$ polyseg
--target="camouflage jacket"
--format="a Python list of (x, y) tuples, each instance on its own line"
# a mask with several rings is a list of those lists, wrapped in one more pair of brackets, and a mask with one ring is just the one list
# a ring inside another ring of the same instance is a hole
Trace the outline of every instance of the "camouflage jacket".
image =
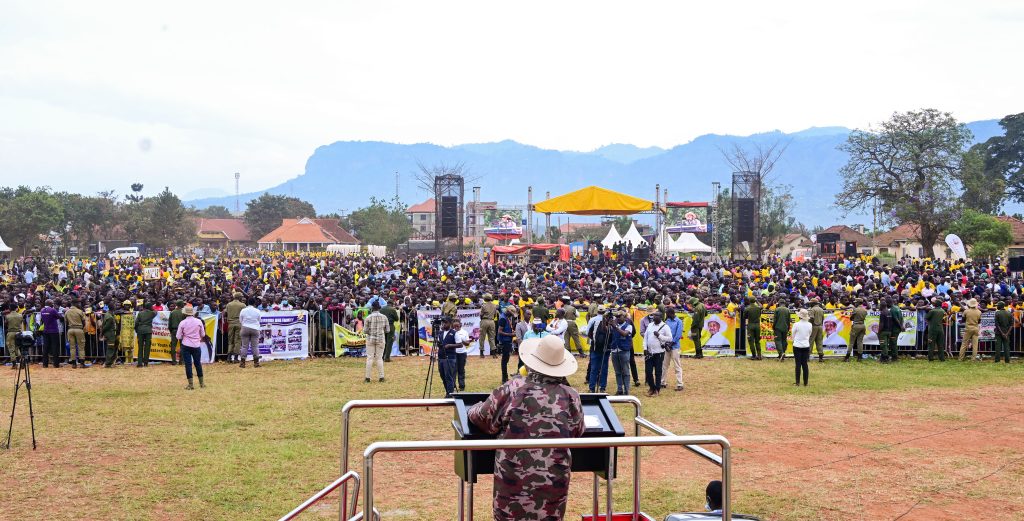
[[(531, 372), (526, 378), (516, 377), (494, 391), (487, 400), (472, 407), (469, 411), (469, 419), (487, 433), (496, 434), (499, 439), (564, 438), (580, 437), (585, 430), (582, 405), (578, 393), (563, 379)], [(495, 457), (493, 514), (496, 521), (563, 519), (570, 482), (572, 457), (568, 449), (525, 449), (521, 450), (497, 450)]]

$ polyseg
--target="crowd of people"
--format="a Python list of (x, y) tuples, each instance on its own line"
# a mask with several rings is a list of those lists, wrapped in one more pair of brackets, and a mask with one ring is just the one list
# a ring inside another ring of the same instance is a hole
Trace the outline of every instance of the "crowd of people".
[[(12, 361), (24, 355), (45, 366), (59, 367), (66, 358), (72, 367), (82, 367), (106, 345), (104, 365), (119, 363), (126, 350), (132, 349), (138, 366), (146, 367), (153, 317), (160, 311), (171, 312), (170, 328), (175, 332), (188, 311), (197, 315), (225, 313), (221, 325), (228, 361), (242, 362), (242, 311), (303, 309), (316, 312), (317, 341), (330, 342), (331, 323), (362, 331), (374, 301), (389, 321), (374, 320), (374, 344), (381, 324), (387, 346), (397, 334), (403, 347), (418, 352), (417, 308), (439, 308), (454, 320), (458, 307), (481, 308), (481, 345), (502, 358), (503, 380), (508, 378), (507, 362), (517, 343), (528, 337), (553, 334), (563, 338), (567, 348), (584, 357), (581, 334), (590, 340), (591, 367), (585, 378), (589, 389), (604, 391), (609, 367), (617, 374), (617, 392), (627, 393), (640, 383), (631, 344), (634, 334), (643, 339), (650, 394), (662, 390), (667, 372), (675, 371), (675, 389), (684, 389), (678, 350), (683, 335), (696, 339), (696, 358), (703, 357), (700, 342), (705, 315), (724, 312), (744, 319), (748, 357), (762, 359), (761, 314), (770, 314), (775, 338), (793, 336), (798, 371), (810, 357), (800, 350), (813, 348), (821, 360), (824, 311), (849, 310), (852, 326), (849, 352), (861, 360), (866, 312), (879, 311), (881, 361), (899, 360), (895, 337), (902, 329), (902, 312), (918, 312), (921, 347), (929, 344), (928, 359), (946, 360), (944, 332), (959, 315), (965, 322), (959, 359), (978, 358), (978, 333), (981, 310), (996, 310), (996, 360), (1010, 361), (1010, 336), (1021, 324), (1013, 312), (1024, 306), (1024, 282), (997, 263), (903, 259), (888, 267), (862, 259), (724, 261), (692, 257), (653, 257), (643, 260), (578, 257), (566, 262), (527, 263), (510, 259), (493, 262), (473, 256), (451, 257), (420, 255), (401, 258), (249, 250), (216, 256), (170, 255), (132, 260), (17, 258), (0, 265), (0, 308), (4, 311), (5, 353)], [(452, 367), (451, 392), (462, 386), (465, 362), (463, 339), (442, 342), (445, 371)], [(20, 331), (32, 331), (37, 350), (22, 354), (10, 336)], [(796, 334), (788, 314), (805, 311), (811, 330), (806, 339)], [(633, 324), (627, 311), (639, 305), (652, 311), (642, 323)], [(682, 331), (682, 314), (693, 316), (691, 331)], [(586, 310), (589, 324), (580, 330), (575, 318)], [(370, 353), (387, 361), (391, 350)], [(172, 364), (180, 361), (172, 346)], [(396, 332), (389, 324), (404, 324)]]

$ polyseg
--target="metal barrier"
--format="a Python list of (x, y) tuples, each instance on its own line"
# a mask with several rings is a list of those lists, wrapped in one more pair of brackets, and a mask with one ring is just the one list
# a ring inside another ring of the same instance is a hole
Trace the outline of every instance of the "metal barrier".
[[(515, 449), (631, 447), (660, 446), (718, 445), (722, 451), (722, 521), (731, 521), (731, 445), (724, 437), (716, 435), (705, 436), (671, 436), (653, 437), (541, 439), (511, 440), (457, 440), (398, 442), (374, 442), (364, 452), (363, 514), (374, 509), (373, 484), (374, 458), (378, 452), (416, 452)], [(612, 479), (607, 479), (606, 483), (607, 505), (606, 520), (611, 521), (613, 516)], [(610, 451), (609, 456), (609, 464), (613, 464), (615, 451)], [(472, 507), (469, 516), (469, 521), (473, 520)], [(634, 511), (634, 517), (640, 512)]]
[[(361, 481), (359, 475), (355, 472), (351, 471), (345, 473), (329, 485), (322, 489), (286, 515), (282, 516), (278, 521), (290, 521), (341, 486), (345, 484), (350, 480), (354, 482), (354, 492), (351, 504), (350, 512), (352, 517), (356, 516), (357, 502)], [(350, 519), (345, 517), (344, 506), (343, 501), (341, 511), (341, 520)]]
[[(400, 400), (351, 400), (342, 407), (342, 424), (340, 465), (342, 474), (349, 472), (349, 454), (351, 415), (353, 410), (368, 408), (412, 408), (451, 407), (455, 405), (455, 399), (404, 399)], [(639, 438), (643, 427), (660, 436), (675, 436), (674, 434), (642, 417), (642, 403), (636, 396), (626, 395), (624, 396), (607, 396), (608, 401), (613, 404), (631, 404), (634, 410), (634, 436)], [(640, 445), (634, 445), (633, 480), (633, 505), (634, 521), (640, 510), (640, 472), (641, 462)], [(695, 444), (683, 444), (684, 448), (717, 465), (725, 470), (727, 455), (719, 456)], [(599, 482), (595, 474), (594, 479), (594, 512), (596, 517)], [(463, 491), (460, 481), (460, 514), (463, 507), (462, 497)], [(346, 502), (345, 490), (341, 502), (342, 510)], [(472, 505), (472, 484), (470, 484), (470, 505)], [(610, 505), (611, 499), (610, 492), (607, 499)], [(619, 441), (623, 438), (611, 438)]]

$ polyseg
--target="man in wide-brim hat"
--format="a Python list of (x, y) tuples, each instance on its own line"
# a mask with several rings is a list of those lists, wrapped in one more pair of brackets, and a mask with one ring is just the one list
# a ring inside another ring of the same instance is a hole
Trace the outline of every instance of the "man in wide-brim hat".
[[(577, 372), (578, 362), (564, 347), (562, 340), (555, 335), (524, 340), (519, 347), (521, 360), (528, 370), (527, 376), (514, 378), (497, 389), (484, 401), (472, 407), (468, 412), (470, 421), (489, 434), (496, 434), (498, 439), (564, 438), (580, 437), (585, 430), (582, 407), (579, 396), (565, 378)], [(564, 515), (571, 474), (572, 456), (567, 449), (548, 449), (512, 450), (496, 450), (495, 458), (493, 516), (496, 521), (508, 521), (520, 519), (561, 519)]]

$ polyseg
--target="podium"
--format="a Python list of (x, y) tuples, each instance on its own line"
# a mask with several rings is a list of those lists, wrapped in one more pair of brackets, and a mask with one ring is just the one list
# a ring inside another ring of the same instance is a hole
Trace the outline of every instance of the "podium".
[[(614, 437), (625, 437), (625, 432), (606, 394), (580, 394), (586, 428), (582, 438)], [(605, 479), (616, 477), (617, 449), (612, 447), (572, 449), (572, 472), (592, 472)], [(483, 432), (469, 421), (468, 412), (470, 407), (485, 400), (490, 393), (456, 393), (451, 396), (455, 400), (452, 425), (457, 440), (480, 440), (495, 439), (496, 437)], [(476, 483), (478, 475), (493, 475), (495, 450), (454, 451), (454, 471), (464, 482)]]

